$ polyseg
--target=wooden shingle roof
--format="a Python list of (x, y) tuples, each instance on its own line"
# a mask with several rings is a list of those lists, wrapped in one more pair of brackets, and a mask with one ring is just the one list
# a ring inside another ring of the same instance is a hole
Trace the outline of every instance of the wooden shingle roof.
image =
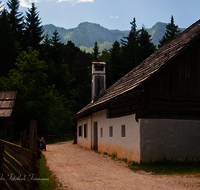
[(11, 91), (7, 92), (0, 92), (0, 117), (10, 117), (12, 113), (14, 106), (17, 94), (17, 91)]
[(197, 21), (197, 22), (192, 25), (184, 31), (171, 41), (164, 45), (156, 51), (140, 64), (132, 70), (106, 90), (106, 91), (105, 95), (100, 98), (95, 102), (94, 103), (90, 103), (85, 107), (79, 111), (76, 115), (73, 116), (73, 118), (77, 118), (80, 115), (84, 115), (84, 112), (89, 111), (102, 105), (103, 104), (105, 104), (111, 100), (124, 94), (140, 86), (144, 81), (148, 79), (159, 70), (169, 61), (174, 57), (179, 54), (194, 41), (198, 38), (200, 37), (200, 20)]

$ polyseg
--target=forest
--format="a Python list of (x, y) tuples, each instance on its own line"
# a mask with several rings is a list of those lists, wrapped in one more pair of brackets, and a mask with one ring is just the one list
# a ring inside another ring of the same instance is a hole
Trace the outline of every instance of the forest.
[[(34, 3), (27, 10), (24, 15), (19, 10), (19, 0), (7, 0), (8, 11), (4, 7), (0, 13), (0, 91), (17, 91), (22, 115), (23, 121), (16, 129), (16, 133), (29, 128), (30, 119), (36, 120), (38, 125), (38, 134), (62, 134), (76, 131), (76, 122), (71, 120), (71, 117), (91, 101), (91, 66), (93, 61), (99, 61), (106, 62), (106, 87), (109, 87), (124, 75), (135, 67), (155, 51), (156, 47), (152, 42), (152, 38), (144, 27), (138, 31), (135, 17), (130, 23), (130, 31), (128, 35), (119, 41), (115, 41), (110, 49), (105, 49), (101, 52), (99, 52), (98, 42), (95, 42), (92, 53), (87, 53), (81, 50), (71, 40), (65, 44), (61, 43), (59, 35), (56, 29), (51, 39), (47, 33), (43, 36), (43, 29), (37, 8)], [(166, 27), (166, 33), (159, 42), (159, 47), (179, 34), (178, 26), (174, 24), (174, 20), (172, 15), (171, 21)], [(0, 1), (0, 7), (3, 5)]]

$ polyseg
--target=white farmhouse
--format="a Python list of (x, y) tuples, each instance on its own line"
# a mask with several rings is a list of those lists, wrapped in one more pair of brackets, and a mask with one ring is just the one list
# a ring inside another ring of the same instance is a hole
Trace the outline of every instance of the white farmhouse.
[(156, 51), (139, 65), (115, 83), (105, 91), (105, 63), (94, 62), (92, 66), (93, 67), (92, 80), (92, 102), (72, 117), (77, 120), (77, 141), (79, 145), (110, 154), (117, 153), (118, 158), (125, 158), (139, 162), (144, 161), (157, 160), (165, 158), (169, 159), (173, 158), (181, 160), (186, 158), (195, 160), (200, 158), (200, 20), (188, 28), (174, 39)]

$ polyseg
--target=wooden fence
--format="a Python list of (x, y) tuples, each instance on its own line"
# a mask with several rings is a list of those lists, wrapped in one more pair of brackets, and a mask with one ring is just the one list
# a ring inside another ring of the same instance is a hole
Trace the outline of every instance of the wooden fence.
[(40, 151), (38, 150), (37, 141), (38, 143), (37, 134), (37, 125), (36, 121), (32, 120), (31, 119), (30, 126), (30, 134), (28, 137), (25, 130), (25, 132), (20, 134), (21, 147), (6, 141), (0, 139), (0, 170), (1, 174), (0, 179), (0, 189), (13, 190), (23, 190), (27, 189), (30, 190), (34, 190), (39, 189), (39, 159)]

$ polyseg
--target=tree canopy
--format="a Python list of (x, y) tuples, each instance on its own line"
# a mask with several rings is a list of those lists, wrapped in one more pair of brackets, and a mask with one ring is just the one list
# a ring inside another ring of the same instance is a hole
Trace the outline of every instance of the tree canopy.
[(22, 38), (23, 28), (24, 27), (23, 18), (24, 18), (22, 14), (24, 13), (19, 12), (19, 1), (17, 0), (8, 0), (7, 4), (9, 9), (10, 9), (8, 20), (9, 20), (10, 26), (11, 26), (16, 39), (17, 40), (20, 42)]
[(175, 25), (173, 16), (171, 16), (171, 21), (170, 23), (166, 25), (166, 31), (164, 35), (159, 42), (158, 46), (159, 48), (166, 43), (170, 41), (174, 38), (179, 34), (180, 34), (180, 30), (178, 30), (178, 25)]
[[(66, 44), (60, 43), (59, 31), (55, 30), (51, 38), (47, 32), (43, 38), (43, 30), (42, 23), (34, 3), (27, 11), (24, 17), (18, 10), (19, 4), (19, 0), (8, 0), (9, 12), (5, 9), (0, 13), (0, 91), (17, 91), (23, 119), (23, 122), (18, 131), (27, 129), (29, 125), (30, 119), (35, 119), (38, 124), (38, 134), (57, 134), (66, 133), (73, 130), (77, 130), (75, 122), (70, 120), (71, 116), (91, 102), (91, 71), (92, 61), (99, 61), (106, 62), (106, 86), (109, 87), (124, 75), (135, 67), (156, 50), (155, 46), (152, 42), (152, 38), (144, 27), (138, 31), (135, 17), (130, 23), (130, 31), (128, 35), (119, 41), (115, 41), (110, 49), (104, 49), (101, 53), (99, 50), (98, 41), (95, 42), (92, 54), (81, 50), (72, 41), (68, 41)], [(25, 18), (23, 25), (23, 18)]]
[(35, 10), (37, 10), (34, 3), (32, 3), (32, 7), (28, 9), (27, 13), (26, 11), (25, 24), (25, 32), (24, 30), (25, 38), (25, 47), (31, 46), (35, 49), (38, 49), (39, 45), (43, 38), (42, 33), (43, 35), (43, 29), (41, 23), (41, 19), (39, 17), (39, 13)]
[(139, 38), (139, 31), (137, 31), (136, 19), (134, 17), (132, 22), (130, 22), (131, 26), (131, 29), (128, 36), (123, 39), (121, 39), (122, 46), (123, 50), (123, 55), (127, 62), (127, 67), (130, 69), (138, 65), (138, 60), (139, 46), (138, 42)]
[(99, 49), (98, 43), (96, 40), (93, 48), (93, 51), (94, 61), (98, 61), (98, 55), (100, 54)]
[(140, 30), (137, 30), (136, 20), (134, 17), (132, 22), (130, 22), (131, 25), (131, 29), (128, 36), (123, 39), (121, 39), (122, 49), (122, 55), (125, 62), (126, 72), (127, 72), (134, 68), (135, 67), (150, 55), (154, 52), (156, 48), (154, 44), (152, 43), (152, 39), (144, 27)]

